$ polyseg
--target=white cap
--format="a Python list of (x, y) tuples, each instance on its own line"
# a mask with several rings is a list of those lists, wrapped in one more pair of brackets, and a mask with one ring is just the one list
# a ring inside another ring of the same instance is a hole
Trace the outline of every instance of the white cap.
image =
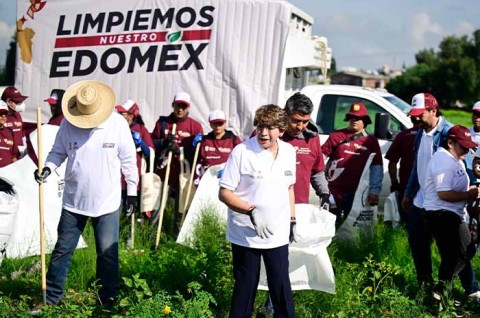
[(0, 112), (4, 111), (8, 112), (9, 110), (7, 104), (2, 100), (0, 100)]
[(191, 98), (189, 94), (185, 92), (177, 92), (174, 99), (174, 104), (187, 104), (189, 107), (191, 103)]
[(211, 123), (222, 122), (226, 122), (226, 117), (225, 113), (221, 110), (215, 110), (211, 112), (209, 116), (209, 122)]
[(473, 105), (472, 110), (473, 111), (480, 112), (480, 101), (478, 101)]
[(434, 108), (438, 108), (438, 103), (435, 97), (432, 95), (428, 93), (420, 93), (415, 95), (412, 99), (411, 107), (412, 105), (412, 107), (408, 115), (410, 116), (414, 116), (415, 117), (420, 115), (427, 109)]

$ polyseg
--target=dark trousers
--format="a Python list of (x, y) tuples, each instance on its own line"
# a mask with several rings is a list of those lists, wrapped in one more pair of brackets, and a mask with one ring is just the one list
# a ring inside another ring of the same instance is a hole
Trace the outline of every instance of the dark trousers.
[[(407, 220), (408, 240), (417, 274), (417, 279), (420, 285), (421, 283), (433, 283), (432, 272), (431, 245), (433, 239), (432, 235), (426, 224), (424, 216), (425, 211), (417, 207), (412, 204), (407, 215)], [(476, 253), (476, 247), (472, 242), (467, 249), (467, 260), (464, 267), (459, 273), (459, 277), (466, 294), (468, 294), (480, 290), (479, 286), (477, 281), (470, 261)]]
[(407, 220), (408, 240), (417, 274), (417, 279), (419, 283), (433, 283), (432, 272), (431, 249), (432, 238), (431, 234), (425, 225), (424, 219), (422, 215), (423, 211), (424, 210), (417, 207), (412, 204), (409, 212), (407, 215)]
[(336, 215), (336, 228), (338, 229), (343, 223), (348, 216), (352, 208), (355, 192), (351, 193), (347, 192), (344, 192), (340, 194), (333, 194), (336, 205), (336, 208), (332, 209), (331, 212), (332, 213)]
[(471, 237), (467, 226), (463, 219), (456, 214), (452, 212), (444, 210), (438, 211), (426, 211), (426, 218), (427, 224), (436, 242), (441, 258), (439, 269), (439, 280), (445, 282), (452, 281), (454, 277), (458, 275), (465, 266), (467, 259), (467, 249), (471, 241)]
[(288, 245), (270, 249), (256, 249), (232, 244), (233, 268), (233, 272), (235, 281), (230, 312), (230, 318), (244, 318), (251, 317), (254, 307), (255, 298), (260, 276), (260, 272), (261, 258), (263, 257), (266, 271), (269, 291), (274, 310), (274, 317), (295, 317), (293, 298), (289, 278)]

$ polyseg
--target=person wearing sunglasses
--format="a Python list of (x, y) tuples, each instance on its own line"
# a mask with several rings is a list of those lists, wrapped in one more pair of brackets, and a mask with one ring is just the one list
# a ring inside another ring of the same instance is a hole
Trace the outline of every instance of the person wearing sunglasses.
[(425, 180), (425, 196), (423, 204), (425, 211), (425, 219), (427, 227), (435, 240), (439, 251), (441, 259), (438, 271), (438, 281), (433, 290), (432, 297), (438, 301), (451, 290), (453, 280), (461, 271), (473, 256), (466, 251), (471, 242), (471, 235), (466, 220), (465, 206), (471, 200), (480, 199), (480, 193), (478, 187), (471, 184), (463, 162), (469, 150), (478, 147), (472, 139), (468, 128), (456, 125), (449, 129), (444, 143), (432, 157), (427, 168)]
[[(190, 167), (192, 166), (195, 149), (193, 146), (194, 137), (199, 134), (203, 135), (203, 130), (201, 124), (197, 121), (189, 117), (189, 111), (192, 104), (192, 98), (187, 92), (177, 92), (172, 103), (172, 112), (167, 116), (160, 116), (156, 123), (151, 135), (156, 151), (156, 172), (164, 182), (167, 165), (168, 152), (172, 151), (174, 155), (170, 165), (170, 172), (168, 180), (168, 184), (170, 187), (170, 197), (174, 198), (175, 206), (174, 205), (175, 217), (175, 231), (178, 231), (179, 221), (181, 217), (179, 206), (180, 184), (179, 179), (181, 170), (180, 163), (180, 148), (183, 148), (185, 158), (188, 162)], [(177, 124), (175, 134), (172, 134), (173, 124)], [(157, 215), (153, 214), (153, 221), (156, 220)]]
[[(426, 176), (428, 165), (432, 157), (446, 142), (449, 130), (453, 125), (443, 116), (437, 99), (431, 93), (419, 93), (413, 96), (409, 116), (414, 117), (418, 121), (420, 128), (415, 138), (414, 147), (414, 162), (402, 203), (402, 209), (406, 211), (407, 219), (408, 240), (416, 271), (418, 284), (430, 289), (433, 285), (431, 244), (433, 240), (432, 233), (426, 226), (424, 202), (426, 185)], [(480, 303), (480, 289), (471, 262), (467, 259), (463, 268), (459, 273), (460, 279), (466, 295), (472, 301)], [(474, 255), (476, 250), (471, 244), (468, 248), (468, 253)]]

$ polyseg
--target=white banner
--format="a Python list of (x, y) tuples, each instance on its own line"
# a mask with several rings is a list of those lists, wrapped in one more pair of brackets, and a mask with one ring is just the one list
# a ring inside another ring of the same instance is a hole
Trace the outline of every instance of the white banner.
[(34, 121), (36, 107), (43, 105), (43, 115), (50, 117), (48, 105), (43, 101), (54, 87), (65, 89), (74, 82), (87, 79), (100, 80), (112, 86), (117, 96), (117, 104), (129, 99), (137, 100), (148, 129), (152, 130), (159, 115), (169, 115), (174, 94), (178, 91), (187, 91), (192, 97), (191, 117), (201, 122), (208, 132), (208, 115), (211, 110), (222, 109), (226, 113), (229, 123), (240, 136), (248, 136), (252, 130), (252, 117), (255, 109), (265, 103), (278, 103), (284, 89), (281, 84), (284, 54), (292, 7), (287, 2), (270, 0), (198, 0), (194, 1), (154, 0), (125, 0), (109, 1), (87, 0), (52, 0), (40, 1), (18, 0), (17, 11), (18, 46), (16, 77), (16, 85), (24, 95), (28, 95), (25, 121)]

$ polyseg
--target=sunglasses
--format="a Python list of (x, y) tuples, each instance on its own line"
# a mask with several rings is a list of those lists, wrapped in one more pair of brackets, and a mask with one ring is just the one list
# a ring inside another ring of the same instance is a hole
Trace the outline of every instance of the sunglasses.
[(186, 109), (190, 106), (186, 104), (176, 104), (175, 103), (174, 108), (179, 109), (185, 110)]
[(352, 116), (348, 116), (347, 119), (348, 121), (352, 120), (355, 121), (359, 121), (363, 119), (360, 117)]

